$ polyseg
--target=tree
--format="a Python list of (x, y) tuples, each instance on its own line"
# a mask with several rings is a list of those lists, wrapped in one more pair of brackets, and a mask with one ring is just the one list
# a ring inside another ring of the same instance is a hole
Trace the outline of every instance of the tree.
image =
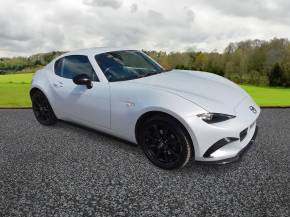
[(269, 76), (269, 85), (272, 86), (281, 86), (283, 82), (283, 71), (279, 63), (275, 63), (275, 64), (272, 69)]

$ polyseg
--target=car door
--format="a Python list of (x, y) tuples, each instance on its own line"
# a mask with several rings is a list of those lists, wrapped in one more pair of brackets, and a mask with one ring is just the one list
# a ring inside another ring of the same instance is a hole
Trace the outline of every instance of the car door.
[[(104, 82), (100, 82), (87, 56), (81, 55), (71, 55), (60, 59), (55, 62), (53, 83), (53, 87), (55, 91), (54, 97), (55, 105), (60, 112), (64, 115), (64, 119), (77, 122), (92, 127), (97, 127), (110, 128), (110, 96), (108, 83)], [(77, 85), (73, 82), (73, 78), (80, 74), (87, 74), (92, 81), (93, 88), (89, 89), (84, 85)]]

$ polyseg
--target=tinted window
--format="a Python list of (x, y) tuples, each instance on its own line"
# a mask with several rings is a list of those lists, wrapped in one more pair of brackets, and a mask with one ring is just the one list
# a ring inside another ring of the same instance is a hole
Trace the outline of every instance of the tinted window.
[(152, 60), (145, 54), (141, 52), (132, 50), (126, 51), (117, 51), (99, 54), (95, 56), (95, 58), (98, 64), (109, 82), (128, 80), (154, 75), (165, 71), (163, 68)]
[(73, 55), (71, 56), (67, 56), (59, 60), (55, 63), (55, 73), (60, 76), (66, 78), (71, 79), (80, 74), (86, 74), (94, 81), (99, 81), (94, 70), (91, 65), (89, 60), (88, 57), (80, 55)]
[(55, 64), (55, 68), (54, 66), (55, 70), (55, 74), (59, 76), (61, 76), (62, 67), (63, 59), (62, 57), (61, 59), (57, 60)]

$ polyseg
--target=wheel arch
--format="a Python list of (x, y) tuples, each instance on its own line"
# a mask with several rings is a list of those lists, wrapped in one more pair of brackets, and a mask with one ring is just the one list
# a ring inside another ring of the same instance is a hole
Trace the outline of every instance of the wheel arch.
[(32, 96), (35, 92), (39, 91), (43, 93), (45, 96), (45, 92), (44, 94), (43, 90), (39, 89), (41, 88), (36, 87), (32, 87), (29, 92), (31, 98)]
[(152, 110), (144, 112), (142, 115), (140, 115), (136, 122), (135, 127), (135, 136), (137, 143), (139, 143), (138, 138), (138, 134), (141, 129), (142, 123), (147, 119), (153, 116), (158, 115), (162, 115), (172, 119), (176, 121), (183, 129), (187, 134), (189, 137), (193, 149), (193, 153), (195, 156), (195, 149), (196, 151), (195, 145), (195, 141), (193, 141), (192, 135), (189, 130), (189, 125), (188, 127), (184, 120), (183, 122), (182, 119), (182, 118), (177, 115), (173, 114), (170, 114), (170, 112), (157, 110)]
[(52, 103), (49, 96), (47, 94), (43, 89), (44, 88), (42, 88), (37, 85), (32, 87), (31, 88), (29, 92), (30, 98), (31, 98), (34, 93), (38, 91), (39, 91), (44, 94), (48, 101), (53, 111), (58, 118), (58, 113), (56, 113), (56, 110), (54, 104), (52, 104)]

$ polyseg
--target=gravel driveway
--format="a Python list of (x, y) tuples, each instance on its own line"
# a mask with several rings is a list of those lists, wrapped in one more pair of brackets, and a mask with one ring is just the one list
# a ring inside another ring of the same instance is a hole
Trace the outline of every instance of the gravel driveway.
[(144, 156), (141, 149), (131, 144), (91, 130), (62, 122), (52, 127), (47, 127), (39, 125), (34, 118), (32, 111), (28, 110), (0, 110), (0, 216), (121, 216), (255, 216), (290, 216), (290, 109), (264, 109), (258, 121), (259, 131), (256, 141), (243, 156), (241, 160), (232, 164), (219, 166), (215, 165), (198, 165), (192, 161), (184, 169), (173, 171), (167, 171), (156, 168)]

